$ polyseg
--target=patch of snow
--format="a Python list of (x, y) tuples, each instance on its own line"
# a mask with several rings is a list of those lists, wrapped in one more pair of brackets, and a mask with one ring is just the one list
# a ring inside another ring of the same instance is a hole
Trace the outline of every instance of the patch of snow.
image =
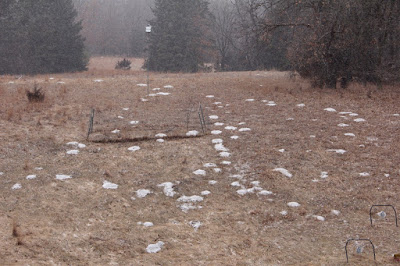
[(206, 176), (204, 175), (206, 175), (206, 171), (201, 169), (199, 169), (195, 171), (194, 170), (193, 174), (198, 175)]
[(125, 118), (121, 116), (119, 116), (116, 118), (123, 119)]
[(322, 172), (321, 173), (320, 178), (324, 179), (328, 178), (328, 172), (324, 171)]
[(130, 109), (128, 108), (121, 108), (125, 111), (128, 111)]
[(19, 183), (17, 183), (13, 185), (11, 189), (13, 190), (17, 190), (22, 188), (22, 185)]
[(62, 81), (58, 81), (60, 82), (57, 82), (57, 84), (64, 84), (66, 83)]
[(353, 120), (356, 122), (365, 122), (366, 120), (362, 118), (357, 118)]
[(147, 196), (147, 195), (153, 193), (150, 190), (146, 189), (140, 189), (136, 191), (136, 194), (138, 198), (143, 198)]
[(211, 134), (216, 135), (218, 135), (222, 133), (222, 131), (218, 130), (215, 130), (211, 131)]
[(184, 196), (184, 195), (177, 199), (178, 203), (179, 202), (194, 203), (203, 201), (204, 198), (200, 196), (195, 195), (191, 196)]
[(36, 179), (37, 176), (35, 175), (30, 175), (26, 176), (26, 179), (31, 180), (32, 179)]
[(160, 251), (164, 244), (164, 242), (160, 241), (159, 241), (155, 244), (149, 244), (146, 249), (147, 253), (156, 253)]
[(230, 157), (231, 154), (228, 152), (220, 152), (220, 154), (219, 152), (220, 156), (225, 158)]
[(156, 142), (160, 143), (164, 143), (166, 141), (163, 139), (157, 139)]
[(151, 97), (154, 97), (158, 95), (159, 94), (157, 94), (152, 93), (147, 96)]
[(195, 206), (191, 203), (185, 203), (179, 206), (179, 207), (183, 212), (187, 213), (189, 210), (200, 209), (203, 207), (201, 206)]
[(171, 94), (172, 93), (163, 92), (159, 92), (155, 95), (167, 96)]
[(62, 180), (71, 179), (72, 177), (68, 175), (59, 174), (57, 175), (56, 176), (57, 181), (58, 180)]
[(200, 221), (190, 221), (189, 224), (196, 230), (198, 230), (200, 227), (202, 225)]
[(354, 137), (357, 136), (353, 133), (345, 133), (344, 135), (347, 136)]
[(292, 207), (298, 207), (301, 205), (299, 203), (295, 202), (291, 202), (287, 203), (287, 206)]
[(310, 138), (316, 138), (316, 136), (314, 135), (310, 135)]
[(215, 144), (214, 148), (218, 151), (228, 151), (228, 149), (224, 147), (222, 143), (217, 143), (219, 144)]
[(105, 81), (101, 79), (97, 79), (95, 80), (94, 81), (94, 82), (99, 83)]
[(281, 215), (285, 216), (289, 213), (285, 210), (280, 212)]
[(386, 213), (383, 211), (381, 211), (376, 214), (382, 218), (385, 218), (386, 217)]
[(173, 188), (173, 183), (169, 182), (165, 182), (156, 186), (161, 187), (163, 187), (163, 191), (165, 195), (169, 197), (173, 197), (176, 193)]
[(222, 172), (222, 169), (218, 168), (214, 168), (213, 170), (215, 173), (219, 173)]
[(212, 104), (218, 105), (222, 104), (222, 102), (215, 102)]
[(171, 85), (167, 85), (163, 87), (166, 89), (170, 89), (175, 88)]
[(356, 113), (352, 113), (348, 115), (353, 117), (355, 116), (358, 116), (358, 114)]
[(343, 154), (346, 153), (346, 150), (340, 149), (329, 149), (326, 151), (330, 152), (334, 152), (339, 154)]
[(244, 101), (249, 102), (254, 102), (256, 100), (254, 99), (247, 99)]
[(213, 139), (212, 142), (214, 144), (218, 144), (223, 143), (223, 140), (221, 139)]
[(216, 96), (212, 95), (207, 95), (206, 98), (214, 98)]
[(240, 127), (239, 132), (243, 132), (250, 131), (252, 130), (249, 128), (241, 128)]
[(258, 195), (269, 195), (274, 194), (270, 191), (266, 190), (260, 190), (262, 191), (258, 192)]
[[(390, 177), (390, 174), (385, 173), (384, 176), (386, 177)], [(0, 173), (0, 175), (1, 175), (1, 174)]]
[(214, 120), (220, 118), (216, 115), (210, 115), (209, 118)]
[(14, 84), (16, 82), (10, 81), (9, 80), (8, 84)]
[(253, 181), (249, 183), (252, 184), (254, 186), (260, 186), (260, 181)]
[(139, 146), (133, 146), (129, 148), (128, 149), (128, 150), (133, 152), (137, 151), (141, 149)]
[(137, 84), (137, 86), (142, 87), (147, 87), (147, 84), (139, 83), (141, 84)]
[(278, 105), (273, 101), (269, 101), (268, 104), (265, 105), (272, 107)]
[(167, 136), (167, 135), (163, 133), (159, 133), (155, 135), (155, 137), (160, 138), (168, 137)]
[(129, 123), (132, 125), (140, 124), (139, 123), (139, 121), (130, 121)]
[(108, 181), (103, 181), (103, 186), (101, 186), (105, 189), (117, 189), (118, 187), (118, 185), (110, 182)]
[(370, 174), (366, 172), (363, 172), (358, 174), (362, 177), (366, 177), (370, 176)]
[(144, 221), (143, 226), (147, 227), (151, 227), (155, 225), (151, 222), (145, 222)]
[(224, 124), (225, 123), (217, 122), (213, 124), (216, 126), (223, 126)]
[(276, 168), (272, 171), (276, 171), (279, 172), (285, 176), (289, 178), (292, 178), (293, 175), (286, 169), (282, 168)]
[(285, 151), (285, 149), (279, 149), (278, 151), (282, 153), (286, 152)]
[(333, 108), (325, 108), (324, 110), (328, 112), (335, 112), (337, 111)]
[(162, 89), (160, 88), (154, 88), (151, 90), (156, 91), (158, 91)]
[(225, 129), (228, 130), (233, 130), (233, 131), (237, 129), (237, 127), (231, 126), (226, 126)]
[(400, 114), (393, 114), (393, 116), (398, 117), (400, 117)]
[(325, 218), (322, 216), (314, 216), (317, 220), (321, 221), (325, 221)]
[(4, 175), (4, 172), (0, 172), (0, 176)]
[(141, 101), (144, 102), (148, 102), (150, 100), (143, 98), (141, 98)]
[(116, 129), (110, 132), (114, 133), (112, 134), (116, 134), (120, 133), (120, 130)]
[(207, 182), (211, 185), (214, 185), (218, 182), (214, 180), (211, 180)]
[(330, 212), (334, 215), (338, 216), (340, 213), (341, 212), (337, 210), (333, 210)]
[(205, 163), (203, 166), (207, 168), (216, 167), (218, 166), (214, 163)]
[(231, 186), (239, 187), (243, 186), (237, 181), (234, 182), (233, 183), (232, 181)]
[(80, 143), (76, 142), (69, 142), (65, 145), (76, 146)]
[(290, 118), (292, 117), (285, 119), (288, 121), (293, 121), (294, 119), (295, 118)]
[(299, 108), (304, 107), (305, 107), (305, 104), (303, 103), (299, 104), (297, 104), (297, 107), (301, 107)]
[(211, 192), (207, 190), (203, 191), (201, 193), (202, 196), (206, 196), (210, 194), (211, 194)]
[(225, 165), (229, 165), (232, 163), (229, 161), (222, 161), (221, 164)]
[(336, 126), (343, 127), (349, 127), (349, 125), (344, 123), (341, 123)]
[(352, 114), (352, 112), (339, 112), (339, 114), (344, 115), (348, 114)]
[(238, 123), (238, 125), (245, 125), (247, 123), (245, 122), (242, 122)]
[(240, 136), (233, 135), (235, 136), (231, 136), (230, 138), (235, 140), (240, 138), (238, 137)]
[(87, 147), (85, 146), (87, 145), (80, 143), (79, 143), (78, 146), (78, 148), (82, 149)]
[(190, 131), (186, 133), (186, 136), (196, 136), (200, 133), (198, 131), (194, 130), (192, 131)]

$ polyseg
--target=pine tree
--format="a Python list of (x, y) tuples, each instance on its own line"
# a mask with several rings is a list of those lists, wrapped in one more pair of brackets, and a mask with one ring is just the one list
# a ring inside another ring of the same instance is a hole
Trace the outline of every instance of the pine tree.
[(17, 1), (11, 1), (6, 17), (8, 26), (1, 28), (2, 38), (6, 44), (3, 49), (0, 49), (0, 55), (4, 57), (0, 62), (0, 73), (17, 74), (58, 73), (63, 72), (81, 71), (86, 69), (87, 61), (84, 54), (84, 39), (80, 36), (81, 26), (80, 22), (76, 22), (76, 12), (73, 5), (72, 0), (21, 0)]
[(146, 63), (150, 70), (168, 72), (194, 72), (198, 71), (199, 65), (204, 62), (204, 57), (209, 47), (211, 42), (207, 36), (210, 28), (211, 15), (208, 9), (208, 2), (204, 0), (156, 0), (153, 11), (155, 18), (151, 21), (152, 27), (152, 32), (150, 38), (149, 53), (149, 57)]

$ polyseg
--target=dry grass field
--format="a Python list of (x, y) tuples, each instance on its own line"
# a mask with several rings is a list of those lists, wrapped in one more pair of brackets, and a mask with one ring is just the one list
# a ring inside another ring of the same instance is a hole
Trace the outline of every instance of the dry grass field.
[[(356, 84), (346, 90), (311, 89), (307, 81), (289, 79), (284, 72), (261, 72), (178, 74), (150, 74), (152, 96), (147, 95), (147, 88), (136, 85), (146, 83), (146, 74), (137, 67), (130, 71), (113, 71), (115, 58), (96, 58), (91, 62), (89, 71), (82, 73), (14, 78), (10, 76), (0, 78), (0, 265), (346, 265), (345, 244), (349, 238), (369, 238), (375, 246), (377, 265), (395, 264), (393, 253), (400, 253), (400, 228), (396, 228), (394, 214), (389, 207), (376, 207), (372, 213), (374, 227), (370, 226), (369, 211), (372, 204), (391, 204), (400, 210), (400, 87), (388, 87), (378, 90), (372, 86), (364, 88)], [(374, 265), (371, 246), (352, 242), (348, 247), (350, 265)], [(33, 88), (35, 82), (45, 91), (45, 102), (28, 103), (25, 90)], [(208, 131), (202, 133), (197, 111), (200, 102), (204, 108)], [(87, 140), (89, 115), (92, 107), (95, 111), (93, 132)], [(158, 243), (161, 248), (157, 253), (149, 253), (149, 245)], [(186, 132), (195, 130), (200, 133), (197, 137), (186, 138)], [(157, 133), (166, 133), (165, 142), (158, 141)], [(384, 210), (388, 215), (383, 219), (376, 214)]]

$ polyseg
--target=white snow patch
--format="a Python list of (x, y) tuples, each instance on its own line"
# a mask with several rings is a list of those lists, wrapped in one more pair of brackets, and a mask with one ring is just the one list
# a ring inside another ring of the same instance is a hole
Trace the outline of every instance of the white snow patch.
[(345, 133), (344, 135), (347, 136), (354, 137), (357, 136), (353, 133)]
[(179, 202), (194, 203), (195, 203), (203, 201), (204, 198), (200, 196), (195, 195), (191, 196), (183, 196), (185, 195), (182, 196), (176, 200)]
[(57, 82), (57, 84), (64, 84), (66, 83), (62, 81), (58, 81), (60, 82)]
[(218, 182), (214, 180), (211, 180), (207, 182), (211, 185), (214, 185)]
[(211, 131), (211, 134), (216, 135), (218, 135), (222, 133), (222, 131), (218, 130), (215, 130)]
[(285, 216), (289, 213), (285, 210), (280, 212), (281, 215)]
[(214, 98), (216, 96), (212, 95), (207, 95), (206, 98)]
[(216, 167), (218, 166), (214, 163), (205, 163), (203, 166), (207, 168)]
[(353, 120), (356, 122), (365, 122), (366, 120), (362, 118), (357, 118)]
[(206, 171), (201, 169), (199, 169), (195, 171), (194, 170), (193, 174), (198, 175), (206, 176), (204, 175), (206, 175)]
[(139, 121), (130, 121), (129, 123), (132, 125), (140, 124), (139, 123)]
[(147, 87), (147, 84), (139, 83), (141, 84), (137, 84), (137, 86), (142, 87)]
[(214, 168), (213, 170), (215, 173), (219, 173), (222, 172), (222, 169), (218, 168)]
[(167, 85), (163, 87), (166, 89), (170, 89), (175, 88), (171, 85)]
[(346, 153), (346, 150), (340, 149), (329, 149), (326, 151), (330, 152), (334, 152), (339, 154), (343, 154)]
[(160, 241), (159, 241), (155, 244), (149, 244), (146, 249), (147, 253), (156, 253), (160, 251), (164, 244), (164, 242)]
[(250, 131), (252, 130), (249, 128), (241, 128), (240, 127), (239, 132), (243, 132)]
[(231, 126), (226, 126), (225, 129), (228, 130), (233, 130), (233, 131), (237, 129), (237, 127)]
[(303, 103), (299, 104), (297, 104), (297, 107), (301, 107), (299, 108), (304, 107), (305, 107), (305, 104)]
[(254, 102), (256, 100), (254, 99), (247, 99), (244, 101), (249, 102)]
[(130, 109), (128, 108), (121, 108), (125, 111), (128, 111)]
[(218, 151), (228, 151), (228, 149), (224, 147), (222, 143), (217, 143), (219, 144), (215, 144), (214, 148)]
[(133, 146), (129, 148), (128, 149), (128, 150), (133, 152), (137, 151), (141, 149), (139, 146)]
[(224, 124), (225, 123), (217, 122), (213, 124), (216, 126), (223, 126)]
[(172, 93), (164, 92), (159, 92), (155, 95), (167, 96), (171, 94)]
[(151, 222), (145, 222), (144, 221), (143, 226), (147, 227), (151, 227), (155, 225)]
[(235, 136), (231, 136), (230, 138), (235, 140), (240, 138), (238, 137), (240, 136), (233, 135)]
[(322, 172), (321, 173), (320, 178), (324, 179), (328, 178), (328, 172), (324, 171)]
[(363, 172), (358, 174), (362, 177), (366, 177), (370, 176), (370, 174), (366, 172)]
[(322, 216), (320, 216), (314, 215), (313, 218), (314, 216), (317, 220), (321, 221), (325, 221), (325, 218)]
[(11, 189), (14, 190), (21, 189), (22, 187), (23, 186), (19, 183), (17, 183), (13, 185)]
[(270, 191), (266, 190), (260, 190), (262, 191), (258, 192), (258, 195), (269, 195), (274, 194)]
[(236, 182), (232, 182), (231, 185), (232, 186), (237, 187), (241, 187), (242, 185), (238, 182), (240, 181), (234, 181)]
[(285, 119), (288, 121), (293, 121), (294, 119), (295, 118), (290, 118), (292, 117)]
[(165, 182), (156, 186), (161, 187), (163, 187), (163, 191), (165, 195), (169, 197), (173, 197), (176, 193), (173, 188), (173, 183), (169, 182)]
[(147, 195), (153, 193), (150, 190), (146, 189), (140, 189), (136, 191), (136, 194), (138, 198), (143, 198), (147, 196)]
[[(386, 177), (390, 177), (390, 174), (386, 173), (383, 175)], [(1, 175), (1, 174), (0, 173), (0, 175)]]
[(167, 135), (163, 133), (159, 133), (155, 135), (155, 137), (160, 138), (168, 137), (167, 136)]
[(343, 127), (349, 127), (349, 125), (344, 123), (341, 123), (336, 126)]
[(32, 179), (36, 179), (37, 176), (35, 175), (30, 175), (26, 176), (26, 179), (31, 180)]
[(200, 221), (190, 221), (189, 224), (196, 230), (198, 230), (200, 227), (202, 225)]
[(212, 104), (218, 105), (222, 104), (222, 102), (215, 102)]
[(326, 108), (323, 110), (330, 112), (335, 112), (337, 111), (333, 108)]
[(4, 175), (4, 172), (0, 172), (0, 176)]
[(228, 152), (220, 152), (220, 154), (219, 152), (220, 156), (225, 158), (230, 157), (231, 154)]
[(223, 140), (221, 139), (214, 139), (213, 138), (212, 143), (215, 144), (223, 143)]
[(196, 136), (200, 133), (198, 131), (194, 130), (192, 131), (190, 131), (186, 133), (186, 136)]
[(72, 177), (68, 175), (59, 174), (57, 175), (56, 176), (57, 181), (58, 180), (62, 180), (71, 179)]
[(210, 194), (211, 194), (211, 192), (207, 190), (203, 191), (201, 193), (202, 196), (206, 196)]
[(276, 103), (274, 101), (270, 101), (265, 105), (273, 107), (274, 106), (276, 106)]
[(151, 90), (156, 91), (158, 91), (162, 89), (160, 88), (154, 88)]
[(289, 178), (291, 178), (293, 176), (287, 169), (281, 168), (276, 168), (272, 171), (276, 171), (279, 172), (285, 176)]
[(83, 149), (81, 148), (86, 148), (86, 145), (81, 143), (79, 143), (78, 146), (78, 148)]
[(314, 135), (310, 135), (310, 138), (316, 138), (316, 136)]
[(152, 97), (154, 97), (158, 95), (159, 94), (152, 93), (147, 96)]
[(358, 114), (356, 113), (352, 113), (348, 115), (353, 117), (355, 116), (358, 116)]
[(352, 112), (339, 112), (339, 114), (344, 115), (348, 114), (352, 114)]
[(220, 118), (216, 115), (210, 115), (209, 118), (214, 120)]
[(9, 80), (8, 84), (14, 84), (16, 82), (10, 81)]
[(117, 189), (118, 187), (118, 185), (110, 182), (108, 181), (103, 181), (103, 186), (101, 186), (105, 189)]
[(125, 118), (121, 116), (119, 116), (116, 118), (123, 119)]
[(101, 79), (97, 79), (95, 80), (94, 81), (94, 82), (99, 83), (105, 81)]
[(157, 139), (156, 142), (160, 143), (164, 143), (166, 141), (163, 139)]
[(278, 151), (282, 153), (286, 152), (285, 151), (285, 149), (279, 149)]
[(229, 161), (222, 161), (221, 164), (225, 165), (229, 165), (232, 163)]
[(201, 206), (195, 206), (191, 203), (185, 203), (179, 206), (179, 207), (183, 212), (187, 213), (189, 210), (200, 209), (203, 207)]
[(120, 130), (116, 129), (112, 131), (111, 132), (111, 133), (116, 134), (120, 133)]
[(141, 101), (144, 102), (148, 102), (150, 100), (143, 98), (141, 98)]
[(333, 210), (330, 212), (334, 215), (338, 216), (340, 213), (341, 212), (337, 210)]
[(290, 207), (298, 207), (301, 205), (299, 203), (295, 202), (290, 202), (286, 204)]

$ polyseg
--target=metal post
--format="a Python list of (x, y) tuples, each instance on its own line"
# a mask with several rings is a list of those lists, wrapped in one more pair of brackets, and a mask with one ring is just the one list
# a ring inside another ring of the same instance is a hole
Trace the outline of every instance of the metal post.
[(149, 72), (149, 58), (150, 54), (149, 45), (149, 37), (151, 33), (151, 26), (150, 24), (146, 26), (146, 31), (147, 47), (148, 52), (147, 59), (147, 95), (151, 94), (150, 93), (150, 89)]

